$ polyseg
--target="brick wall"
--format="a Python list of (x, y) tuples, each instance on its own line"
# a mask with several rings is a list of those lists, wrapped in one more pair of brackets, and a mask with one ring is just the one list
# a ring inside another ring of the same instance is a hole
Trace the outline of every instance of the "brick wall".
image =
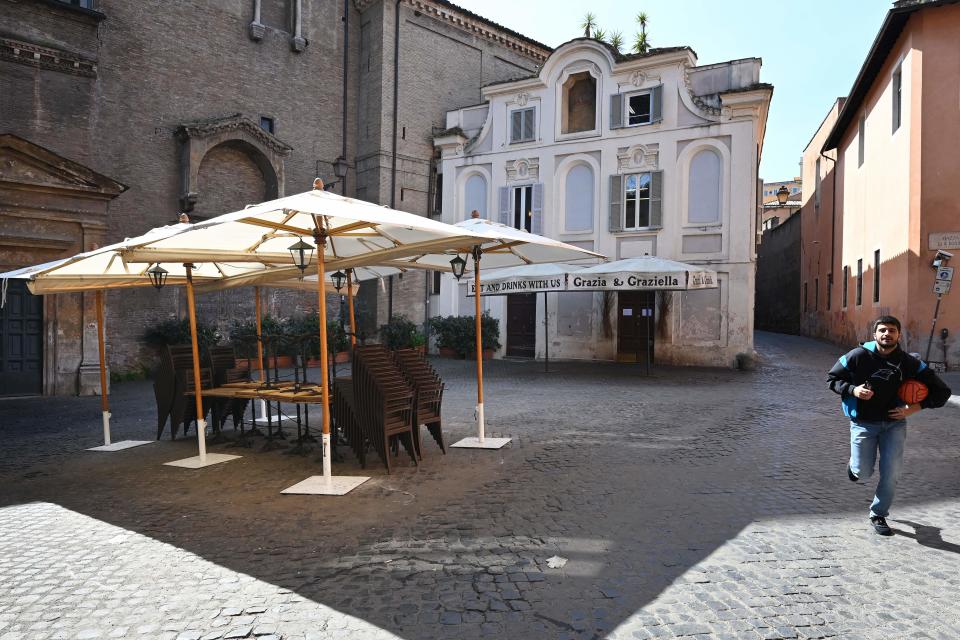
[[(329, 0), (302, 1), (305, 50), (294, 53), (281, 1), (266, 2), (261, 20), (266, 26), (261, 42), (250, 39), (253, 0), (182, 0), (173, 11), (164, 3), (99, 0), (96, 13), (34, 0), (0, 0), (0, 19), (14, 40), (47, 46), (95, 65), (95, 72), (82, 74), (0, 59), (0, 131), (10, 131), (129, 186), (110, 206), (108, 243), (174, 221), (181, 206), (181, 143), (173, 134), (181, 124), (239, 113), (258, 123), (262, 115), (273, 119), (275, 136), (293, 149), (284, 160), (285, 194), (308, 190), (317, 172), (328, 182), (333, 179), (332, 161), (342, 153), (343, 73), (343, 1)], [(443, 126), (446, 110), (478, 102), (480, 84), (532, 72), (536, 57), (402, 5), (397, 175), (394, 205), (423, 216), (428, 213), (433, 132)], [(348, 2), (350, 34), (346, 156), (352, 171), (336, 191), (385, 204), (390, 204), (393, 131), (393, 43), (395, 2)], [(183, 292), (144, 290), (110, 292), (107, 303), (110, 366), (115, 370), (131, 369), (153, 356), (139, 340), (145, 328), (163, 318), (185, 315)], [(254, 164), (237, 149), (214, 149), (202, 166), (194, 216), (207, 216), (246, 204), (265, 188)], [(253, 295), (249, 289), (198, 296), (200, 317), (227, 327), (233, 318), (253, 316)], [(415, 273), (393, 282), (393, 309), (420, 323), (425, 318), (424, 274)], [(369, 331), (386, 320), (387, 287), (371, 282), (360, 298)], [(315, 295), (285, 291), (270, 294), (269, 312), (280, 316), (315, 308)], [(337, 296), (330, 296), (331, 314), (337, 314)]]

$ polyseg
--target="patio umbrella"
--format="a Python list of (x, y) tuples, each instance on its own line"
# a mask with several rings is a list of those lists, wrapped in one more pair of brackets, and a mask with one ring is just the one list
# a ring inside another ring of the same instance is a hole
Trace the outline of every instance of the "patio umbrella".
[[(417, 264), (419, 258), (474, 245), (487, 241), (474, 233), (422, 217), (322, 191), (322, 182), (317, 180), (315, 190), (263, 203), (199, 223), (188, 230), (127, 251), (124, 256), (129, 262), (161, 264), (224, 262), (235, 263), (252, 262), (270, 267), (253, 272), (223, 278), (220, 284), (224, 287), (267, 283), (304, 274), (317, 274), (321, 362), (327, 362), (326, 317), (325, 295), (320, 283), (326, 279), (327, 270), (355, 268), (370, 265), (404, 268), (434, 268), (430, 265)], [(346, 476), (332, 477), (330, 454), (329, 382), (325, 365), (320, 371), (323, 408), (323, 476), (314, 493), (343, 495), (365, 481), (366, 477)], [(188, 300), (194, 288), (188, 282)]]
[[(104, 289), (146, 286), (151, 283), (147, 272), (150, 265), (133, 265), (125, 263), (120, 257), (121, 251), (142, 242), (168, 237), (189, 228), (188, 223), (179, 223), (152, 229), (142, 235), (63, 259), (23, 268), (0, 274), (0, 288), (5, 292), (8, 279), (25, 280), (28, 288), (33, 294), (47, 294), (92, 291), (96, 291), (97, 331), (100, 366), (101, 405), (104, 440), (104, 445), (94, 449), (105, 450), (116, 450), (145, 443), (148, 441), (126, 441), (113, 443), (111, 439), (109, 398), (106, 375), (104, 325)], [(185, 278), (185, 271), (175, 271), (169, 274), (174, 283), (182, 283)], [(207, 269), (212, 277), (222, 273), (210, 267)], [(251, 265), (244, 265), (238, 270), (248, 270)], [(5, 296), (0, 296), (0, 306), (5, 302)]]
[[(480, 295), (508, 295), (514, 293), (543, 293), (545, 338), (544, 342), (545, 352), (545, 371), (549, 371), (549, 352), (547, 292), (566, 292), (568, 275), (586, 268), (581, 265), (572, 265), (561, 263), (546, 263), (544, 264), (530, 264), (502, 269), (484, 276)], [(468, 284), (470, 296), (476, 294), (476, 282), (472, 279)]]
[[(106, 246), (69, 257), (0, 274), (0, 291), (5, 291), (7, 281), (11, 279), (25, 280), (29, 290), (35, 295), (92, 291), (96, 293), (98, 349), (100, 356), (100, 382), (104, 445), (93, 449), (113, 451), (145, 443), (150, 441), (111, 442), (109, 397), (106, 378), (104, 323), (104, 290), (144, 287), (154, 284), (151, 274), (152, 263), (138, 263), (127, 260), (124, 252), (148, 242), (164, 239), (193, 228), (192, 224), (182, 222), (152, 229), (143, 234)], [(209, 284), (224, 278), (270, 269), (271, 265), (253, 262), (230, 263), (222, 262), (211, 262), (198, 265), (172, 264), (162, 271), (163, 283), (186, 286), (189, 280), (203, 284)], [(205, 444), (201, 433), (199, 443), (201, 458), (205, 458)], [(281, 281), (276, 286), (294, 286)], [(333, 290), (332, 284), (328, 280), (326, 289)], [(0, 296), (0, 306), (4, 301), (5, 296)], [(313, 288), (317, 286), (314, 277)]]
[[(606, 259), (603, 255), (551, 239), (477, 217), (472, 217), (453, 226), (469, 230), (480, 236), (493, 237), (498, 241), (474, 245), (471, 252), (475, 269), (474, 285), (482, 291), (483, 285), (480, 273), (481, 258), (489, 268), (497, 268), (532, 264), (594, 259)], [(475, 296), (475, 330), (477, 373), (477, 404), (476, 409), (478, 433), (477, 438), (465, 438), (451, 446), (464, 448), (500, 448), (509, 442), (509, 438), (485, 438), (482, 359), (482, 342), (480, 296)]]

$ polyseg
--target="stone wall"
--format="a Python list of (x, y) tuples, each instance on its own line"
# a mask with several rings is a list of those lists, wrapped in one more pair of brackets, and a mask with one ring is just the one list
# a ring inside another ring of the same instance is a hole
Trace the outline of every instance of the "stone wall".
[[(429, 212), (433, 128), (442, 127), (446, 110), (478, 101), (482, 82), (525, 74), (547, 51), (532, 41), (518, 48), (518, 34), (491, 35), (500, 27), (463, 14), (482, 31), (450, 18), (459, 11), (448, 3), (405, 0), (399, 5), (402, 17), (396, 189), (391, 199), (393, 143), (393, 27), (397, 3), (365, 0), (349, 1), (349, 60), (344, 150), (343, 0), (262, 0), (259, 24), (255, 22), (255, 0), (182, 0), (173, 12), (163, 3), (98, 0), (93, 11), (50, 0), (0, 0), (0, 22), (9, 26), (0, 40), (0, 132), (11, 132), (130, 187), (111, 202), (104, 242), (112, 242), (172, 222), (186, 209), (195, 221), (276, 194), (292, 194), (309, 189), (316, 175), (333, 182), (333, 161), (345, 152), (349, 176), (333, 190), (423, 215)], [(107, 297), (108, 357), (113, 370), (135, 369), (155, 357), (140, 340), (145, 328), (165, 318), (185, 315), (183, 292), (144, 290), (112, 291)], [(200, 318), (227, 327), (234, 318), (253, 317), (253, 292), (243, 290), (197, 296)], [(426, 316), (423, 274), (411, 274), (393, 283), (393, 309), (420, 323)], [(386, 320), (388, 286), (371, 282), (360, 297), (369, 332)], [(315, 295), (281, 291), (270, 293), (267, 313), (285, 315), (316, 308)], [(8, 255), (0, 246), (0, 263), (13, 267), (40, 262), (36, 255)], [(295, 36), (291, 10), (302, 5), (302, 39)], [(208, 136), (200, 154), (190, 154), (197, 135)], [(259, 129), (263, 116), (273, 121), (272, 136)], [(337, 315), (337, 296), (331, 296), (332, 314)]]
[[(361, 115), (371, 119), (361, 123), (358, 147), (358, 197), (422, 215), (430, 213), (435, 176), (432, 160), (434, 156), (433, 137), (444, 129), (447, 111), (481, 102), (480, 89), (483, 84), (533, 74), (540, 59), (491, 40), (480, 33), (466, 32), (439, 14), (419, 9), (415, 2), (372, 2), (362, 15), (363, 29), (371, 30), (364, 38), (371, 48), (361, 52)], [(391, 284), (387, 284), (376, 291), (376, 325), (387, 322), (387, 307), (419, 324), (432, 314), (426, 304), (426, 275), (411, 272), (402, 278), (393, 277), (391, 306)], [(397, 153), (395, 189), (391, 198), (393, 179), (392, 149), (394, 132), (393, 109), (395, 16), (398, 5), (400, 13), (399, 84), (397, 119)], [(372, 110), (370, 104), (382, 104), (379, 111)]]
[(786, 222), (763, 232), (761, 244), (758, 249), (756, 279), (755, 328), (761, 330), (800, 335), (801, 294), (800, 289), (800, 228), (801, 212), (788, 218)]

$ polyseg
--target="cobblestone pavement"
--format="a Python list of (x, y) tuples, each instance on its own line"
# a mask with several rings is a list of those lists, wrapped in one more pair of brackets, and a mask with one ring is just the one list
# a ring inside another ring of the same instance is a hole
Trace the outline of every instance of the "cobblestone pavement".
[[(374, 638), (951, 638), (960, 637), (960, 501), (958, 409), (924, 412), (911, 419), (905, 471), (890, 522), (897, 535), (883, 539), (868, 528), (867, 513), (873, 485), (846, 480), (847, 428), (824, 380), (839, 350), (808, 339), (758, 333), (763, 365), (755, 372), (657, 368), (649, 378), (630, 365), (560, 363), (549, 374), (533, 363), (495, 362), (486, 367), (488, 431), (515, 438), (501, 451), (452, 450), (445, 456), (428, 440), (419, 470), (402, 461), (392, 475), (373, 465), (370, 481), (346, 497), (281, 496), (278, 491), (320, 470), (314, 456), (211, 447), (212, 451), (240, 452), (242, 459), (196, 471), (160, 465), (193, 454), (195, 442), (169, 440), (112, 454), (82, 451), (100, 442), (99, 406), (96, 398), (49, 398), (0, 401), (0, 640), (62, 638), (240, 638), (283, 639)], [(448, 387), (443, 401), (448, 442), (471, 434), (474, 391), (471, 362), (437, 361)], [(118, 384), (114, 399), (115, 438), (151, 438), (154, 432), (149, 384)], [(361, 474), (350, 456), (335, 472)]]

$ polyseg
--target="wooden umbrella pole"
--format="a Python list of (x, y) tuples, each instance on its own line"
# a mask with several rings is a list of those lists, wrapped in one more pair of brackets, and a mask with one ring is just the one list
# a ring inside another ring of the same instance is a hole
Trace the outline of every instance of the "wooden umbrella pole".
[(197, 434), (200, 463), (206, 463), (205, 431), (206, 427), (205, 416), (203, 409), (202, 390), (197, 332), (196, 313), (192, 273), (194, 265), (190, 263), (184, 264), (186, 275), (186, 287), (191, 336), (191, 341), (193, 360), (194, 392), (196, 405), (197, 427)]
[(261, 302), (260, 287), (254, 287), (255, 297), (256, 338), (257, 346), (257, 363), (259, 375), (259, 382), (265, 383), (262, 337), (262, 313)]
[(484, 442), (485, 435), (484, 412), (483, 386), (481, 308), (480, 297), (481, 285), (480, 266), (481, 250), (479, 246), (475, 246), (473, 250), (475, 269), (475, 327), (477, 386), (477, 407), (478, 437), (480, 444)]
[(105, 446), (111, 444), (109, 403), (107, 381), (105, 354), (104, 307), (104, 290), (96, 290), (97, 331), (99, 355), (100, 375), (100, 387), (104, 442)]
[(327, 235), (326, 229), (321, 228), (318, 218), (314, 235), (317, 257), (319, 330), (321, 373), (322, 405), (322, 460), (324, 481), (328, 484), (332, 484), (332, 475), (330, 441), (330, 413), (328, 367), (327, 328), (326, 324), (327, 320), (325, 289), (325, 250)]
[(349, 316), (351, 349), (356, 345), (356, 333), (352, 284), (352, 269), (346, 269), (347, 285), (347, 293)]

